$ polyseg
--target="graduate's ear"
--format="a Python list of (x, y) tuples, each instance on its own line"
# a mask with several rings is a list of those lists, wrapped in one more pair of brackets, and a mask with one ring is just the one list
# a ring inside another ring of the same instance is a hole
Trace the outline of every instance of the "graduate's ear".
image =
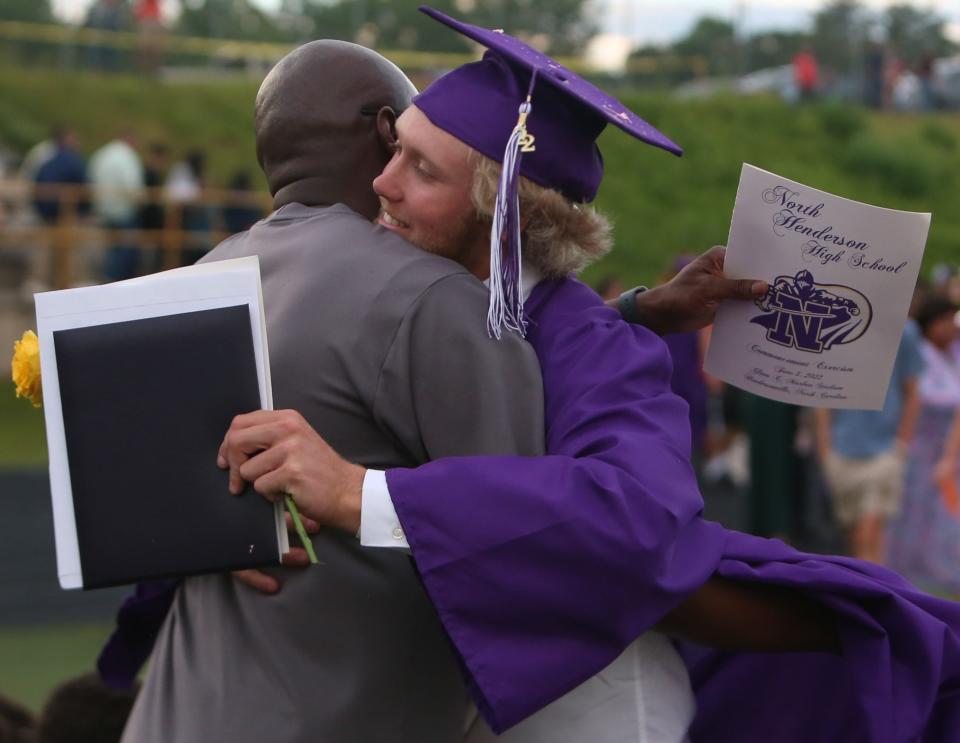
[(392, 153), (397, 143), (396, 124), (397, 116), (395, 110), (388, 106), (383, 106), (378, 111), (376, 120), (378, 136), (385, 152)]

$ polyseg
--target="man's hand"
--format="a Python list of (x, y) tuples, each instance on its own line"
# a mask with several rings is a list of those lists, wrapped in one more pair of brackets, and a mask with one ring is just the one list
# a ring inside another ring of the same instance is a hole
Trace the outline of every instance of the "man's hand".
[[(281, 583), (277, 578), (260, 570), (252, 569), (233, 571), (233, 576), (238, 580), (254, 589), (266, 594), (276, 594), (281, 588)], [(310, 562), (306, 550), (301, 547), (290, 546), (290, 551), (282, 556), (282, 566), (288, 568), (301, 568), (309, 566)], [(307, 533), (312, 536), (320, 531), (320, 525), (311, 519), (301, 516), (301, 521)], [(295, 536), (295, 531), (290, 514), (285, 513), (287, 531)]]
[(817, 652), (842, 653), (842, 648), (834, 611), (799, 591), (776, 586), (757, 585), (729, 580), (715, 575), (661, 620), (656, 628), (671, 637), (726, 651), (739, 652)]
[(218, 452), (218, 466), (230, 470), (229, 487), (232, 494), (242, 493), (245, 482), (251, 482), (256, 490), (269, 500), (276, 501), (290, 494), (303, 515), (323, 526), (339, 528), (355, 534), (360, 526), (361, 492), (365, 469), (343, 460), (295, 410), (259, 411), (235, 417)]
[(748, 279), (729, 279), (722, 273), (726, 248), (716, 245), (683, 268), (675, 277), (665, 284), (636, 295), (637, 309), (643, 325), (660, 335), (698, 330), (712, 323), (719, 305), (722, 301), (731, 299), (742, 300), (753, 300), (763, 296), (768, 288), (767, 282)]

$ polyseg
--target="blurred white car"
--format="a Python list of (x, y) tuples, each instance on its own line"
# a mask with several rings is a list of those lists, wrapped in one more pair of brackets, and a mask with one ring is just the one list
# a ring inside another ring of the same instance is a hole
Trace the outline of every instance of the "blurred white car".
[(736, 81), (736, 88), (738, 92), (749, 95), (770, 92), (779, 94), (785, 100), (792, 102), (797, 99), (798, 93), (794, 78), (792, 65), (788, 64), (780, 66), (758, 70), (741, 77)]
[(933, 65), (933, 78), (931, 83), (934, 93), (941, 105), (950, 108), (960, 107), (960, 55), (935, 59)]

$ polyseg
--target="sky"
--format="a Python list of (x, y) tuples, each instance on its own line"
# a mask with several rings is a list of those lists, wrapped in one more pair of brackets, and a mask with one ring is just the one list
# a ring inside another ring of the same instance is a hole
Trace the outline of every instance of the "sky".
[[(603, 19), (603, 30), (627, 35), (636, 43), (664, 43), (682, 36), (689, 31), (697, 19), (705, 15), (711, 15), (734, 21), (746, 33), (774, 29), (800, 29), (808, 27), (813, 13), (825, 4), (823, 0), (666, 0), (651, 2), (640, 0), (591, 0), (598, 10), (594, 15)], [(955, 0), (919, 0), (913, 4), (917, 7), (936, 11), (948, 21), (952, 37), (960, 41), (960, 4)], [(63, 17), (74, 20), (83, 14), (92, 0), (52, 0), (55, 10)], [(861, 0), (865, 5), (879, 10), (898, 0)], [(251, 0), (267, 10), (278, 7), (279, 0)], [(172, 0), (163, 0), (167, 6), (174, 7), (178, 4)]]

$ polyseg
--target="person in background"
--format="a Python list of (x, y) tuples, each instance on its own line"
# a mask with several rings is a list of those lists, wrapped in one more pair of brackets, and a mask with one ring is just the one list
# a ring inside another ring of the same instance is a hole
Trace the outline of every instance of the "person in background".
[[(960, 405), (958, 405), (953, 421), (948, 432), (941, 457), (934, 469), (934, 478), (943, 496), (945, 505), (952, 516), (956, 517), (960, 511)], [(952, 543), (957, 543), (957, 539)]]
[(863, 96), (864, 104), (870, 108), (879, 109), (883, 107), (884, 99), (884, 73), (886, 66), (886, 51), (883, 45), (877, 40), (873, 40), (868, 45), (865, 53), (863, 67), (864, 81)]
[(141, 160), (135, 148), (136, 140), (131, 131), (125, 131), (95, 152), (90, 159), (88, 173), (93, 192), (94, 213), (104, 227), (110, 231), (109, 245), (104, 270), (105, 278), (109, 281), (126, 279), (137, 275), (140, 267), (139, 249), (132, 231), (139, 227), (139, 209), (144, 193), (144, 172)]
[(775, 537), (790, 541), (796, 538), (800, 529), (805, 484), (803, 474), (803, 463), (796, 449), (799, 409), (795, 406), (742, 391), (738, 397), (742, 409), (741, 414), (749, 442), (749, 467), (750, 471), (747, 502), (747, 531), (758, 536)]
[(57, 224), (66, 198), (71, 200), (78, 212), (86, 210), (86, 201), (81, 193), (55, 193), (53, 189), (57, 184), (72, 186), (80, 186), (86, 183), (86, 165), (78, 150), (78, 137), (72, 129), (63, 128), (56, 132), (54, 153), (37, 170), (34, 181), (39, 187), (34, 202), (35, 209), (45, 223), (49, 225)]
[(139, 215), (140, 229), (147, 233), (146, 240), (149, 246), (149, 252), (144, 254), (144, 267), (148, 272), (162, 269), (162, 231), (165, 225), (165, 207), (160, 191), (165, 178), (169, 162), (169, 150), (166, 144), (159, 142), (153, 142), (148, 147), (144, 170), (144, 183), (147, 190), (146, 199), (140, 208)]
[(805, 45), (792, 59), (793, 77), (798, 93), (800, 102), (807, 102), (815, 100), (820, 83), (819, 67), (810, 45)]
[(264, 216), (263, 211), (252, 200), (254, 193), (251, 173), (245, 169), (241, 169), (234, 174), (229, 183), (229, 189), (232, 193), (231, 197), (237, 200), (226, 205), (223, 210), (223, 220), (225, 229), (230, 235), (247, 230)]
[(921, 351), (925, 364), (918, 385), (919, 414), (907, 462), (904, 500), (899, 517), (890, 524), (887, 561), (889, 566), (925, 589), (955, 596), (960, 595), (960, 514), (944, 495), (949, 495), (949, 483), (956, 485), (954, 437), (948, 435), (960, 410), (960, 345), (956, 321), (957, 305), (941, 295), (931, 295), (918, 310), (916, 320), (922, 334)]
[(905, 65), (897, 50), (893, 46), (888, 46), (885, 57), (885, 65), (883, 71), (883, 108), (888, 109), (894, 104), (895, 94), (896, 89), (899, 82), (906, 69)]
[(53, 126), (49, 136), (32, 146), (24, 156), (17, 171), (17, 179), (28, 182), (33, 182), (40, 167), (56, 153), (56, 144), (59, 134), (64, 130), (60, 124)]
[(36, 720), (33, 714), (27, 708), (13, 700), (0, 695), (0, 743), (35, 743)]
[(44, 706), (38, 721), (36, 743), (118, 743), (139, 689), (139, 683), (127, 690), (110, 689), (95, 673), (88, 673), (62, 683), (54, 690)]
[[(130, 25), (129, 10), (124, 0), (95, 0), (90, 6), (84, 23), (85, 27), (90, 29), (110, 32), (123, 31), (128, 29)], [(101, 45), (94, 43), (87, 48), (87, 57), (89, 66), (103, 72), (117, 72), (123, 60), (120, 49), (108, 42)]]
[(883, 408), (878, 411), (817, 409), (818, 454), (828, 488), (832, 497), (836, 519), (847, 532), (850, 550), (854, 557), (880, 564), (884, 562), (887, 521), (898, 513), (903, 492), (904, 458), (910, 444), (918, 411), (917, 380), (924, 364), (916, 326), (908, 321), (902, 335)]
[(921, 93), (921, 103), (922, 109), (928, 111), (935, 110), (938, 106), (938, 102), (936, 92), (933, 85), (934, 75), (934, 64), (936, 60), (936, 56), (930, 49), (923, 53), (918, 62), (915, 69), (915, 73), (920, 85)]
[(156, 72), (161, 62), (163, 50), (164, 32), (160, 0), (137, 0), (133, 12), (139, 36), (138, 43), (138, 67), (148, 72)]
[(203, 203), (204, 189), (206, 185), (206, 154), (200, 149), (190, 149), (182, 162), (175, 163), (170, 170), (165, 187), (165, 198), (180, 208), (180, 221), (179, 228), (183, 230), (186, 236), (184, 249), (181, 256), (181, 265), (191, 265), (202, 257), (211, 248), (210, 241), (211, 220), (209, 207)]

